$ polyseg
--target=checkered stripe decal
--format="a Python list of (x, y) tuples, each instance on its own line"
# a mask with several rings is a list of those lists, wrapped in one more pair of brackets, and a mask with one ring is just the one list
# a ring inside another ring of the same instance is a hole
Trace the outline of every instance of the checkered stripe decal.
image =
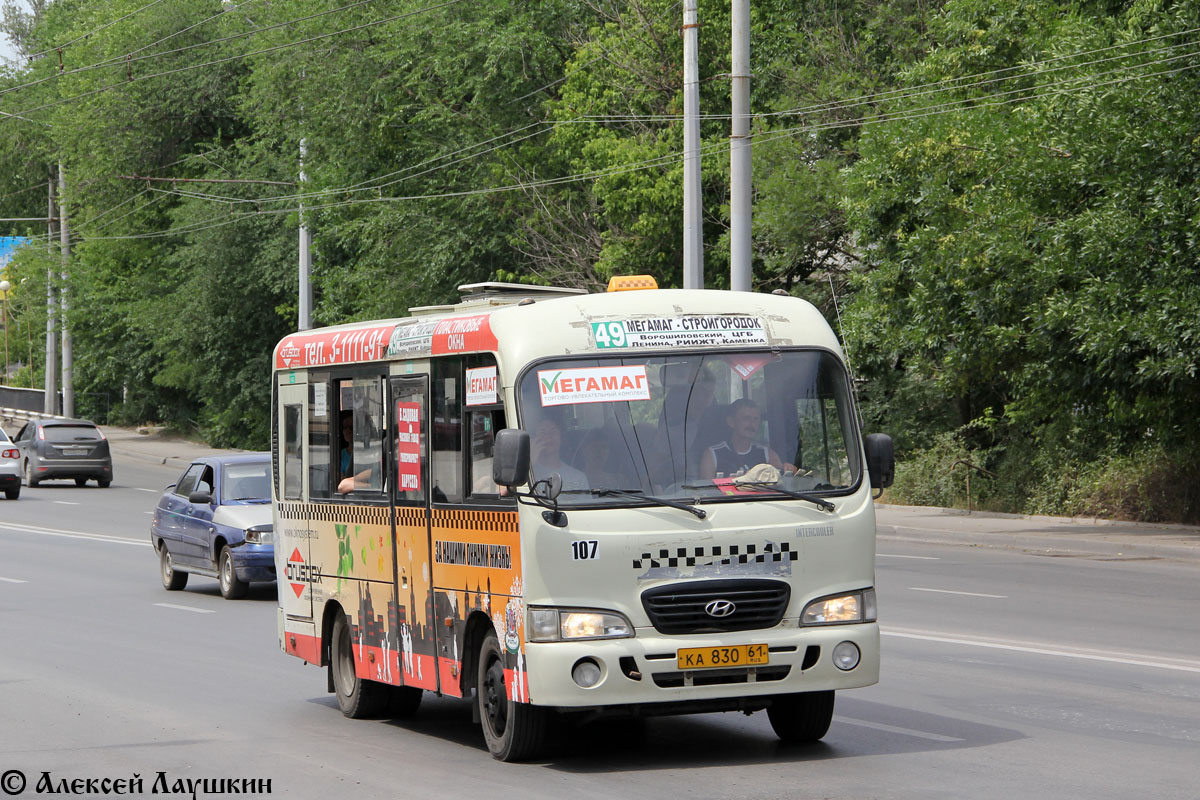
[(792, 549), (791, 544), (786, 542), (777, 544), (769, 542), (761, 546), (754, 544), (722, 546), (664, 549), (659, 549), (657, 553), (647, 552), (642, 553), (640, 558), (633, 561), (633, 568), (637, 570), (667, 567), (673, 568), (703, 566), (796, 561), (798, 557), (798, 551)]
[(432, 518), (433, 529), (470, 530), (517, 533), (518, 529), (517, 514), (513, 512), (435, 509)]
[(395, 521), (397, 527), (424, 527), (428, 519), (426, 511), (423, 507), (397, 507), (395, 510)]
[(385, 506), (363, 506), (327, 503), (280, 503), (279, 508), (279, 516), (284, 519), (321, 521), (365, 525), (382, 525), (386, 526), (390, 524), (390, 509)]

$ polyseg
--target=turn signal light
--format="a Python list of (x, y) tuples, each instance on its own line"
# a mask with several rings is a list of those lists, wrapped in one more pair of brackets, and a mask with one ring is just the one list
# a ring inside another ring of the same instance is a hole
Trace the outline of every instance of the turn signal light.
[(16, 459), (20, 458), (20, 451), (17, 449), (6, 449), (0, 452), (0, 457), (7, 458)]
[(634, 276), (615, 276), (611, 278), (607, 288), (608, 292), (651, 289), (657, 289), (659, 288), (655, 279), (649, 275), (638, 275)]

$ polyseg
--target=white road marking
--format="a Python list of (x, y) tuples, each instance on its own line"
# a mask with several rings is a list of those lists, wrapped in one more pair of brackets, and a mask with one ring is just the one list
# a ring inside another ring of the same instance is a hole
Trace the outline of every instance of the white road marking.
[(154, 493), (161, 493), (161, 490), (144, 488), (138, 487), (133, 487), (135, 491), (140, 491)]
[(71, 505), (76, 506), (81, 504), (77, 502), (63, 501), (52, 501), (56, 504)]
[(967, 637), (914, 630), (889, 628), (881, 630), (881, 635), (926, 641), (1020, 652), (1066, 658), (1071, 658), (1187, 672), (1200, 673), (1200, 661), (1167, 657), (1150, 658), (1137, 653), (1123, 653), (1066, 646), (1048, 646), (1041, 643)]
[(12, 523), (0, 523), (0, 529), (24, 533), (55, 537), (83, 539), (138, 546), (151, 546), (148, 537), (144, 540), (140, 539), (131, 539), (108, 535), (35, 527)]
[(917, 556), (911, 555), (887, 554), (884, 553), (877, 553), (877, 557), (888, 558), (913, 559), (914, 560), (942, 560), (938, 557)]
[(0, 582), (5, 582), (9, 583), (20, 584), (27, 583), (28, 581), (17, 579), (10, 578), (0, 577)]
[(210, 609), (204, 609), (181, 605), (165, 603), (156, 603), (153, 605), (160, 607), (178, 610), (188, 611), (198, 613), (215, 613), (215, 611)]
[(834, 717), (834, 721), (857, 726), (869, 728), (890, 733), (895, 733), (945, 743), (960, 742), (964, 739), (935, 734), (863, 720), (846, 717), (838, 715)]
[(1001, 595), (987, 594), (927, 588), (917, 587), (909, 587), (910, 590), (915, 591), (938, 593), (988, 598), (999, 599), (1007, 599), (1007, 596)]

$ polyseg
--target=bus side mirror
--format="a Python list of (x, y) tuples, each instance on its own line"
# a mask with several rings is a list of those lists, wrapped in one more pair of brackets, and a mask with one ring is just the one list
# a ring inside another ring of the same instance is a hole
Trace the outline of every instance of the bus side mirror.
[(872, 488), (882, 490), (891, 486), (894, 478), (895, 463), (893, 443), (890, 435), (879, 433), (866, 435), (865, 440), (866, 460)]
[(509, 487), (525, 484), (529, 479), (530, 461), (530, 436), (526, 430), (508, 428), (497, 431), (494, 444), (493, 463), (493, 480), (497, 485)]

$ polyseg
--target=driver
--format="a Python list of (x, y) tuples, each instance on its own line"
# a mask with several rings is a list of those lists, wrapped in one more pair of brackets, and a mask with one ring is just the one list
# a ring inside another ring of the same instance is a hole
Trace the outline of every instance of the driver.
[(726, 440), (705, 450), (701, 458), (700, 474), (703, 479), (711, 479), (719, 476), (730, 477), (744, 473), (759, 464), (769, 463), (782, 471), (783, 465), (777, 453), (767, 445), (754, 443), (761, 424), (762, 414), (756, 403), (747, 397), (731, 403), (726, 418), (730, 433)]

